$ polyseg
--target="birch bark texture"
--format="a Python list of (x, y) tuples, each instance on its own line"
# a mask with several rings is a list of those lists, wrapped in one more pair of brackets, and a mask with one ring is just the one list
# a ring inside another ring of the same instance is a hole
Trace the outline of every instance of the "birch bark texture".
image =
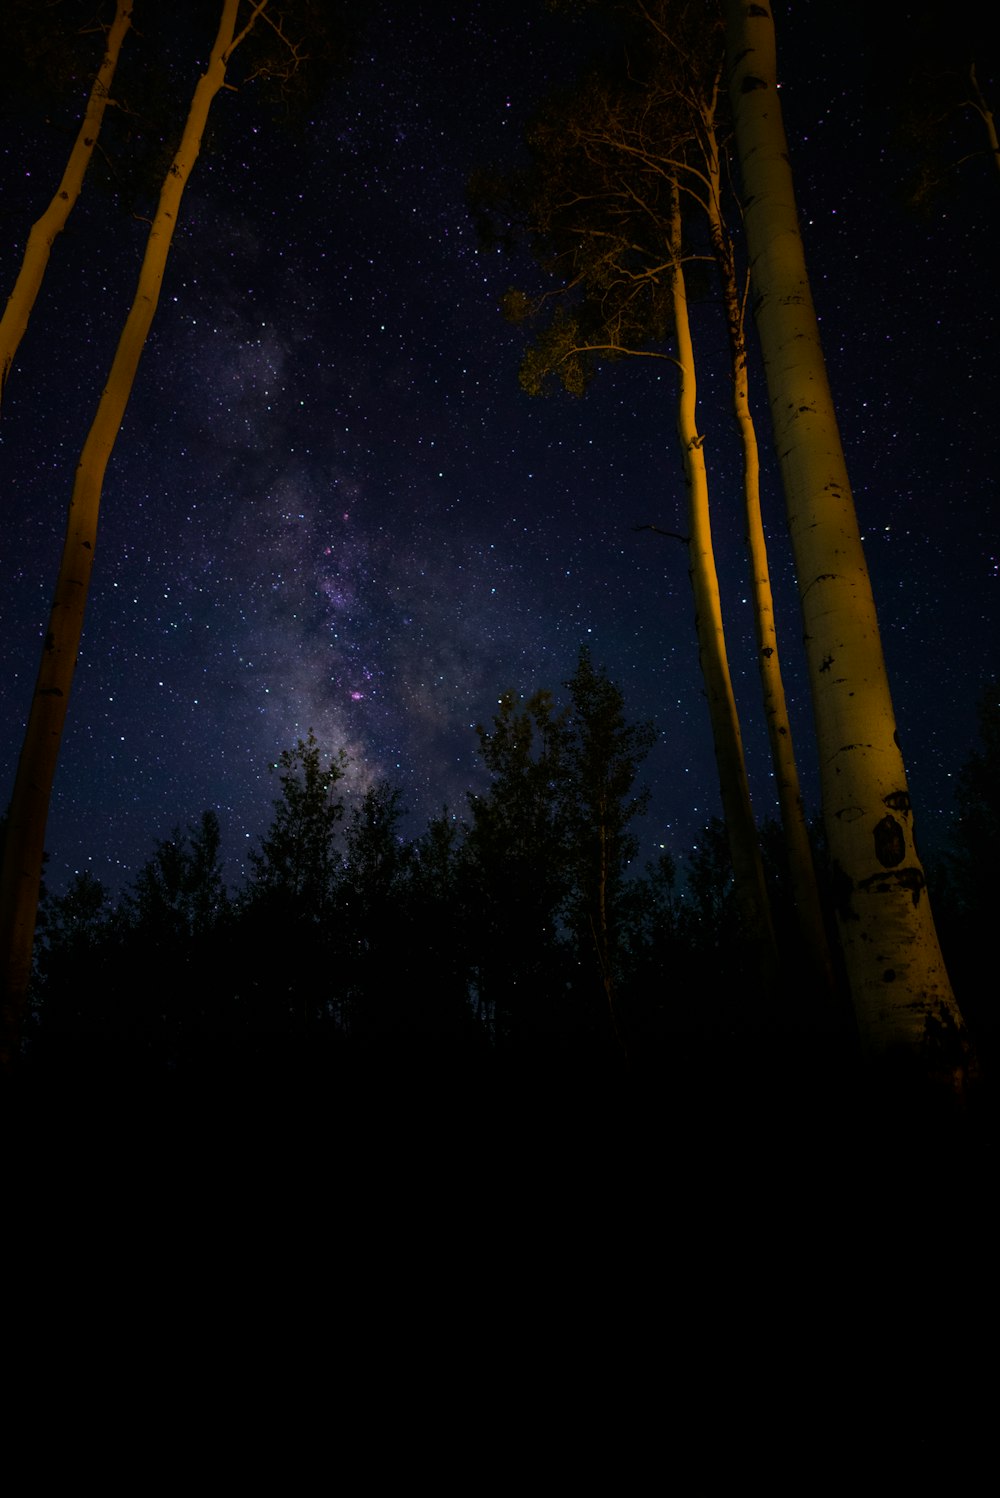
[(797, 576), (819, 755), (823, 814), (833, 866), (838, 924), (850, 989), (863, 1046), (869, 1061), (921, 1057), (921, 1067), (961, 1089), (969, 1060), (964, 1028), (942, 958), (921, 866), (914, 844), (912, 813), (874, 603), (809, 285), (777, 85), (774, 23), (769, 5), (727, 0), (727, 58), (751, 277), (753, 310), (761, 347)]
[(670, 188), (670, 267), (668, 272), (675, 334), (676, 362), (678, 371), (677, 426), (688, 498), (689, 564), (694, 599), (700, 663), (706, 689), (724, 815), (745, 935), (756, 946), (761, 976), (767, 984), (775, 980), (779, 963), (750, 794), (741, 730), (728, 661), (719, 584), (713, 548), (704, 438), (697, 430), (697, 381), (682, 256), (682, 228), (679, 189), (675, 179)]
[(731, 354), (733, 411), (742, 449), (744, 515), (759, 676), (781, 821), (782, 840), (788, 867), (794, 907), (805, 960), (812, 964), (816, 983), (828, 997), (834, 993), (835, 981), (804, 806), (781, 668), (766, 541), (761, 508), (759, 444), (749, 396), (749, 368), (745, 323), (745, 299), (740, 295), (733, 244), (722, 213), (722, 171), (716, 124), (716, 88), (699, 104), (702, 128), (700, 134), (707, 186), (705, 202), (710, 238), (718, 267)]

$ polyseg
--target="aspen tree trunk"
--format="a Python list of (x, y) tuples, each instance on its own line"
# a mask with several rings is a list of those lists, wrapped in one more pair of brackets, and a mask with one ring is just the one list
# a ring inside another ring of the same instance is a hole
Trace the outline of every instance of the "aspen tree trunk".
[(995, 167), (1000, 171), (1000, 140), (998, 136), (995, 117), (987, 102), (984, 94), (979, 84), (975, 64), (970, 67), (970, 82), (972, 86), (973, 96), (971, 106), (980, 117), (986, 131), (990, 154)]
[(771, 983), (777, 972), (776, 947), (744, 760), (741, 732), (728, 663), (711, 531), (707, 474), (702, 436), (697, 432), (696, 413), (697, 391), (693, 348), (681, 254), (681, 215), (676, 181), (671, 193), (671, 289), (678, 371), (677, 427), (682, 453), (689, 505), (689, 552), (700, 660), (707, 693), (723, 810), (734, 870), (735, 888), (746, 935), (754, 942), (760, 955), (761, 976)]
[(239, 0), (224, 0), (219, 28), (206, 70), (196, 85), (179, 148), (163, 182), (134, 297), (95, 416), (79, 458), (70, 505), (62, 559), (10, 807), (0, 887), (0, 951), (3, 963), (0, 1021), (0, 1069), (14, 1066), (29, 979), (48, 808), (81, 636), (94, 553), (103, 481), (156, 309), (181, 199), (199, 151), (211, 104), (224, 83), (229, 57), (264, 5), (256, 6), (247, 27), (233, 40)]
[(43, 280), (54, 240), (63, 229), (78, 198), (99, 134), (121, 48), (131, 23), (132, 0), (118, 0), (115, 17), (108, 33), (104, 58), (93, 83), (84, 117), (58, 188), (47, 208), (31, 229), (18, 275), (0, 322), (0, 401), (18, 348), (23, 337)]
[(835, 989), (833, 969), (810, 843), (782, 677), (760, 497), (759, 445), (750, 404), (744, 309), (739, 292), (732, 243), (722, 218), (721, 173), (713, 107), (704, 112), (704, 151), (709, 191), (706, 202), (712, 244), (722, 281), (723, 299), (731, 352), (733, 409), (742, 447), (744, 513), (759, 674), (781, 818), (782, 836), (800, 939), (813, 964), (816, 977), (831, 997)]
[(890, 1065), (963, 1092), (972, 1065), (961, 1019), (942, 960), (922, 869), (914, 846), (911, 808), (871, 590), (805, 267), (776, 81), (774, 26), (768, 5), (727, 0), (727, 53), (754, 299), (797, 573), (819, 754), (824, 817), (836, 884), (838, 922), (851, 992), (864, 1049), (871, 1062)]

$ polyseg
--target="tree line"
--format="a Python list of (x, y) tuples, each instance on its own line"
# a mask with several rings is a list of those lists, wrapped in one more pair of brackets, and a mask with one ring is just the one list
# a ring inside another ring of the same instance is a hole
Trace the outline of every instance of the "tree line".
[[(865, 559), (811, 298), (778, 93), (773, 19), (769, 6), (682, 0), (631, 0), (611, 8), (622, 44), (543, 110), (529, 134), (532, 166), (479, 192), (486, 211), (535, 250), (543, 285), (507, 296), (508, 313), (535, 333), (521, 369), (524, 389), (538, 393), (553, 380), (581, 395), (600, 364), (636, 357), (667, 361), (676, 376), (677, 453), (688, 498), (688, 549), (696, 630), (716, 757), (736, 921), (731, 940), (718, 907), (716, 945), (742, 954), (734, 991), (780, 1005), (805, 984), (833, 1012), (846, 991), (868, 1066), (964, 1100), (979, 1068), (942, 956), (921, 859)], [(210, 818), (163, 844), (114, 912), (86, 881), (50, 905), (39, 973), (50, 1031), (73, 985), (58, 981), (60, 951), (74, 940), (73, 909), (91, 910), (78, 933), (105, 974), (108, 1013), (146, 1014), (142, 1035), (159, 1055), (157, 1012), (169, 1030), (163, 973), (188, 996), (200, 990), (218, 1028), (220, 1002), (267, 1031), (276, 1024), (359, 1040), (407, 1031), (404, 976), (422, 961), (432, 1005), (418, 1031), (469, 1029), (495, 1049), (530, 1050), (543, 1034), (627, 1058), (654, 1013), (683, 927), (668, 867), (627, 879), (637, 801), (629, 799), (649, 730), (625, 723), (617, 689), (582, 655), (561, 712), (548, 693), (506, 698), (479, 743), (493, 786), (458, 826), (443, 818), (412, 844), (399, 837), (400, 792), (377, 786), (349, 816), (336, 790), (344, 769), (310, 738), (282, 756), (274, 824), (253, 857), (247, 886), (232, 899), (221, 886), (217, 825)], [(215, 37), (163, 172), (135, 293), (75, 474), (62, 559), (7, 822), (0, 900), (5, 1063), (16, 1057), (29, 984), (46, 818), (84, 621), (104, 478), (149, 333), (183, 196), (209, 121), (237, 76), (291, 90), (324, 40), (321, 5), (221, 0)], [(778, 839), (794, 920), (787, 926), (767, 868), (767, 839), (754, 820), (727, 655), (723, 604), (713, 558), (710, 445), (700, 412), (690, 289), (711, 266), (727, 323), (762, 692), (782, 813)], [(752, 306), (794, 553), (820, 762), (825, 867), (810, 849), (784, 701), (759, 508), (757, 443), (748, 387), (746, 308)], [(128, 38), (132, 9), (119, 0), (64, 179), (31, 237), (0, 337), (0, 384), (7, 382), (44, 276), (47, 253), (81, 190)], [(135, 1009), (123, 971), (150, 950), (162, 956), (143, 992), (160, 997)], [(237, 983), (197, 983), (223, 950), (243, 970)], [(993, 122), (973, 66), (974, 109), (990, 131)]]
[(560, 706), (551, 690), (502, 694), (492, 723), (476, 728), (489, 788), (470, 796), (461, 816), (443, 810), (418, 837), (403, 835), (403, 790), (382, 779), (348, 807), (343, 755), (327, 756), (311, 731), (272, 766), (279, 788), (270, 825), (249, 857), (244, 884), (231, 891), (224, 883), (220, 825), (213, 811), (162, 841), (117, 903), (89, 873), (78, 874), (64, 893), (43, 899), (34, 993), (34, 1043), (40, 1056), (67, 1039), (99, 1056), (125, 1049), (131, 1066), (146, 1053), (156, 1067), (179, 1065), (213, 1038), (244, 1049), (280, 1036), (359, 1049), (406, 1043), (528, 1057), (554, 1048), (624, 1061), (646, 1027), (660, 1023), (656, 957), (678, 923), (717, 931), (701, 894), (681, 911), (670, 857), (637, 876), (635, 820), (647, 805), (636, 779), (655, 736), (651, 725), (629, 722), (621, 692), (583, 649)]
[[(417, 835), (405, 834), (402, 788), (380, 779), (349, 805), (344, 755), (328, 755), (311, 731), (272, 766), (279, 793), (241, 884), (226, 887), (220, 822), (212, 810), (163, 840), (117, 900), (87, 871), (42, 900), (26, 1055), (33, 1070), (68, 1067), (76, 1079), (204, 1076), (223, 1082), (243, 1065), (270, 1075), (283, 1059), (328, 1081), (338, 1061), (395, 1057), (414, 1069), (493, 1064), (537, 1071), (653, 1076), (682, 1065), (692, 1076), (751, 1057), (777, 1071), (794, 1049), (822, 1037), (846, 1087), (858, 1062), (850, 1007), (816, 990), (800, 941), (783, 841), (776, 823), (762, 828), (763, 865), (785, 963), (781, 983), (765, 982), (756, 963), (757, 946), (738, 899), (724, 823), (713, 818), (679, 866), (668, 849), (640, 860), (639, 820), (648, 807), (640, 769), (656, 734), (650, 724), (630, 721), (621, 691), (584, 648), (560, 698), (550, 690), (502, 694), (491, 723), (476, 730), (488, 784), (457, 814), (445, 808)], [(994, 1020), (978, 994), (976, 930), (996, 884), (986, 840), (996, 823), (997, 704), (995, 691), (984, 699), (982, 747), (962, 771), (952, 849), (935, 873), (944, 927), (979, 1040), (992, 1045)], [(830, 867), (818, 826), (813, 829), (823, 891), (829, 893)]]

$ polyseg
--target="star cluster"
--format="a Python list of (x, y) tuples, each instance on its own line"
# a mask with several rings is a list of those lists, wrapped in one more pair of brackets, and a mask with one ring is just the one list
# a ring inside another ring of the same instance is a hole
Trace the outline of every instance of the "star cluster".
[[(630, 714), (656, 722), (644, 854), (663, 844), (680, 856), (719, 804), (682, 546), (635, 527), (685, 528), (668, 367), (639, 362), (602, 372), (584, 399), (529, 400), (516, 384), (522, 337), (498, 311), (506, 285), (536, 275), (529, 263), (479, 246), (464, 197), (476, 166), (517, 161), (526, 119), (549, 88), (572, 77), (590, 33), (567, 46), (561, 22), (534, 5), (371, 4), (355, 59), (302, 132), (286, 134), (239, 103), (241, 124), (199, 162), (188, 190), (159, 310), (107, 480), (88, 617), (49, 826), (49, 881), (57, 887), (84, 866), (114, 886), (130, 877), (172, 826), (218, 810), (232, 877), (270, 816), (269, 763), (312, 727), (330, 755), (346, 750), (354, 792), (383, 775), (402, 784), (414, 830), (446, 803), (459, 815), (480, 777), (474, 729), (505, 689), (559, 688), (585, 642), (624, 691)], [(949, 778), (974, 742), (976, 696), (997, 665), (998, 561), (994, 377), (996, 207), (964, 196), (932, 224), (916, 224), (893, 201), (891, 169), (872, 121), (862, 116), (858, 82), (819, 5), (796, 5), (780, 19), (786, 117), (817, 304), (863, 524), (917, 808), (935, 836), (950, 816)], [(5, 506), (0, 694), (4, 775), (12, 781), (76, 461), (134, 284), (145, 228), (86, 192), (61, 242), (4, 399), (0, 454)], [(758, 699), (738, 509), (739, 482), (717, 314), (701, 308), (702, 399), (732, 659), (758, 813), (775, 812)], [(4, 274), (9, 285), (27, 228), (57, 178), (64, 141), (13, 133), (6, 151)], [(765, 494), (787, 675), (807, 792), (815, 786), (794, 590), (773, 466)], [(752, 393), (763, 430), (767, 408), (760, 381)]]

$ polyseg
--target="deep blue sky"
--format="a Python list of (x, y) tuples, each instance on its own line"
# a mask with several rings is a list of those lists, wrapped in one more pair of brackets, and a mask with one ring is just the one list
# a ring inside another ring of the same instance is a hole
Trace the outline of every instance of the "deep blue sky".
[[(532, 268), (480, 248), (464, 202), (469, 172), (483, 163), (516, 161), (526, 119), (547, 89), (572, 75), (581, 37), (531, 3), (400, 4), (372, 3), (351, 72), (333, 86), (302, 137), (283, 136), (246, 96), (219, 98), (224, 140), (200, 160), (187, 195), (156, 323), (107, 479), (87, 625), (49, 827), (49, 881), (56, 889), (81, 867), (118, 887), (175, 825), (218, 810), (231, 877), (271, 814), (268, 763), (312, 726), (329, 751), (347, 750), (356, 787), (384, 774), (402, 783), (415, 830), (446, 801), (458, 814), (480, 775), (473, 724), (489, 718), (502, 689), (559, 688), (585, 642), (622, 688), (631, 714), (657, 724), (643, 854), (664, 843), (680, 858), (718, 802), (683, 548), (632, 527), (685, 528), (668, 366), (640, 362), (601, 372), (584, 399), (529, 400), (516, 386), (522, 334), (502, 321), (499, 298)], [(868, 551), (923, 846), (942, 839), (952, 810), (951, 778), (975, 742), (975, 701), (987, 678), (1000, 672), (996, 384), (998, 187), (987, 166), (967, 168), (963, 192), (927, 223), (907, 217), (893, 199), (896, 172), (850, 28), (835, 28), (829, 7), (796, 1), (777, 8), (782, 92), (813, 286)], [(133, 289), (145, 228), (87, 189), (61, 241), (5, 397), (0, 432), (4, 627), (0, 635), (0, 796), (9, 794), (52, 586), (74, 467)], [(753, 659), (721, 327), (708, 308), (701, 313), (702, 420), (716, 496), (716, 534), (731, 652), (759, 814), (774, 814)], [(0, 272), (8, 288), (27, 232), (59, 177), (75, 115), (4, 131)], [(768, 471), (766, 503), (786, 667), (807, 790), (815, 784), (794, 590), (777, 482)], [(180, 116), (202, 59), (194, 47), (176, 97)], [(767, 442), (765, 399), (758, 386), (754, 405)]]

